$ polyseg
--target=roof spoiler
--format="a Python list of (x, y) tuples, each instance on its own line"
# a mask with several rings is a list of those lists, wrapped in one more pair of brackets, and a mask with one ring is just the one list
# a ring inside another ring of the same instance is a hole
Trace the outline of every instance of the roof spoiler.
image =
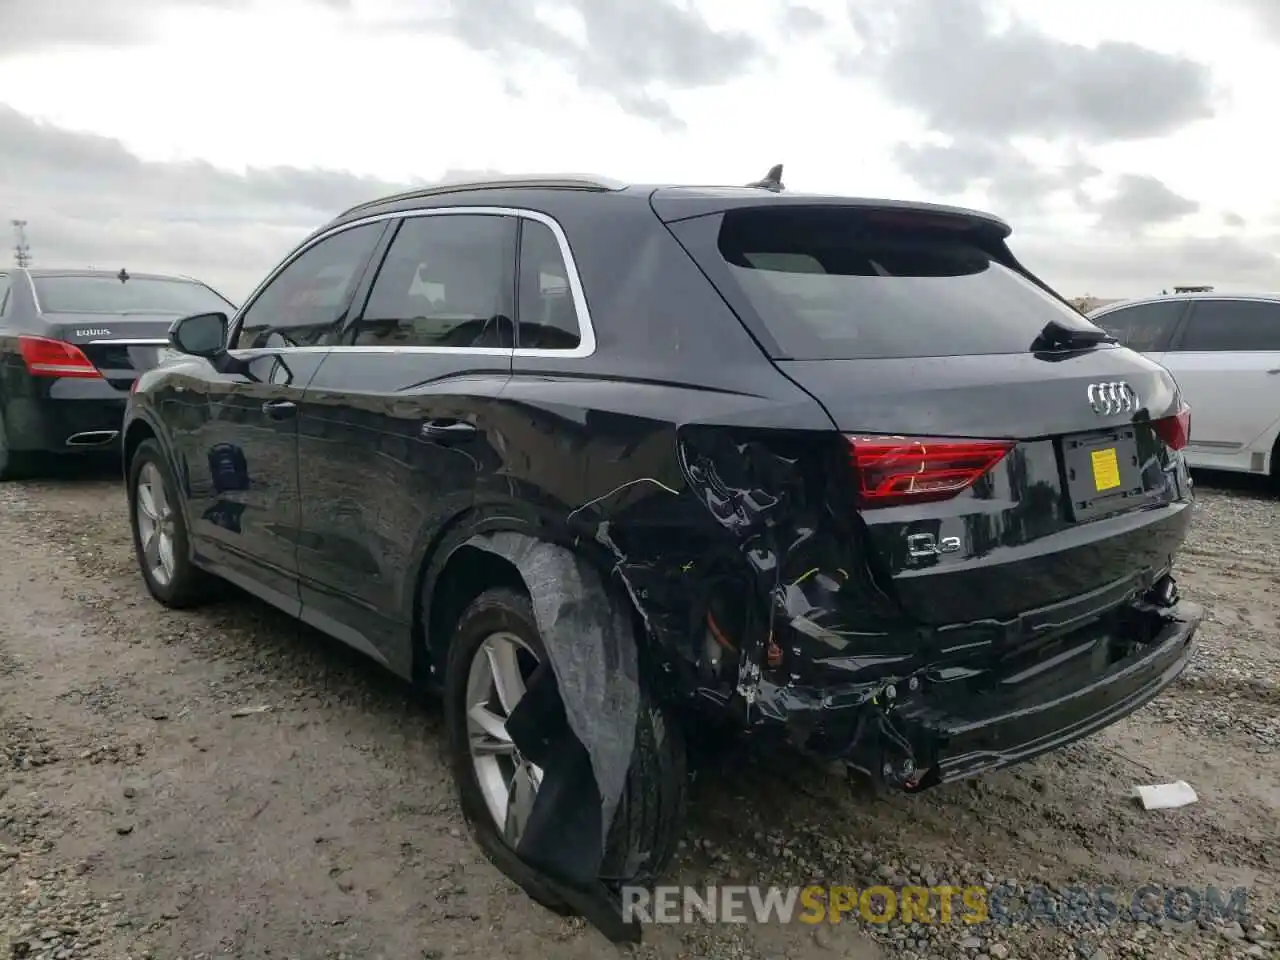
[(777, 164), (770, 168), (764, 179), (762, 179), (745, 185), (750, 188), (757, 188), (767, 190), (771, 192), (778, 193), (783, 192), (785, 188), (782, 182), (783, 164)]

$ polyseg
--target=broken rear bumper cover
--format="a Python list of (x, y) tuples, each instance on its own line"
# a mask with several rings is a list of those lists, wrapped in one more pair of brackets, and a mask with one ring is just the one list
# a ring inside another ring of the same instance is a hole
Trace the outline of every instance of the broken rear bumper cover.
[[(1204, 615), (1201, 606), (1181, 601), (1164, 614), (1165, 624), (1153, 639), (1079, 686), (1063, 691), (1056, 682), (1043, 701), (1026, 703), (1027, 690), (1014, 697), (998, 695), (975, 701), (963, 712), (932, 708), (924, 697), (918, 709), (905, 709), (903, 719), (929, 732), (940, 746), (931, 778), (932, 784), (949, 782), (1019, 763), (1074, 742), (1120, 720), (1155, 698), (1181, 674), (1191, 658), (1195, 633)], [(1102, 649), (1110, 638), (1098, 637), (1093, 642)]]
[(1131, 619), (1098, 623), (1088, 629), (1072, 632), (1032, 668), (949, 677), (948, 671), (926, 669), (909, 679), (868, 692), (860, 705), (828, 696), (821, 709), (794, 696), (773, 699), (774, 708), (789, 700), (785, 724), (807, 728), (800, 742), (829, 757), (841, 760), (880, 783), (914, 792), (1021, 763), (1090, 735), (1114, 723), (1151, 701), (1179, 677), (1190, 660), (1203, 609), (1195, 603), (1179, 601), (1169, 606), (1133, 608)]

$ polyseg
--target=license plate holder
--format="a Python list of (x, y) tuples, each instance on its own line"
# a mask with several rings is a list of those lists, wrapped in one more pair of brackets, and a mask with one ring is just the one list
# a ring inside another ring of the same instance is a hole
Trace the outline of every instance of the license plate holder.
[(1071, 519), (1083, 521), (1128, 508), (1145, 496), (1135, 427), (1125, 426), (1066, 437), (1061, 440), (1062, 459)]

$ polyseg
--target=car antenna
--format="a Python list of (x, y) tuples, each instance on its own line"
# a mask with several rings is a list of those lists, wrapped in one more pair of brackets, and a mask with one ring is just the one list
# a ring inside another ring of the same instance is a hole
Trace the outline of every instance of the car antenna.
[(783, 164), (777, 164), (771, 167), (763, 179), (747, 184), (746, 187), (763, 189), (776, 193), (783, 192), (785, 188), (782, 181)]
[(125, 268), (122, 267), (117, 275), (117, 279), (119, 279), (122, 284), (128, 281), (130, 277)]

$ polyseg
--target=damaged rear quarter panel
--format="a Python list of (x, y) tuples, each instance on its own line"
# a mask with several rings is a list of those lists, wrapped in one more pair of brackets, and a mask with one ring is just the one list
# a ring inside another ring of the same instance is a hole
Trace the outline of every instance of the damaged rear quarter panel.
[[(726, 708), (747, 724), (864, 703), (914, 656), (916, 636), (867, 564), (866, 531), (852, 506), (845, 442), (819, 404), (775, 368), (665, 229), (646, 214), (632, 222), (621, 216), (600, 231), (597, 220), (561, 220), (574, 247), (595, 322), (598, 350), (586, 359), (516, 357), (511, 380), (494, 403), (491, 423), (503, 466), (480, 480), (475, 507), (489, 529), (501, 523), (589, 555), (630, 596), (647, 640), (641, 654), (662, 674), (657, 694)], [(722, 641), (718, 665), (709, 654), (709, 611)]]

